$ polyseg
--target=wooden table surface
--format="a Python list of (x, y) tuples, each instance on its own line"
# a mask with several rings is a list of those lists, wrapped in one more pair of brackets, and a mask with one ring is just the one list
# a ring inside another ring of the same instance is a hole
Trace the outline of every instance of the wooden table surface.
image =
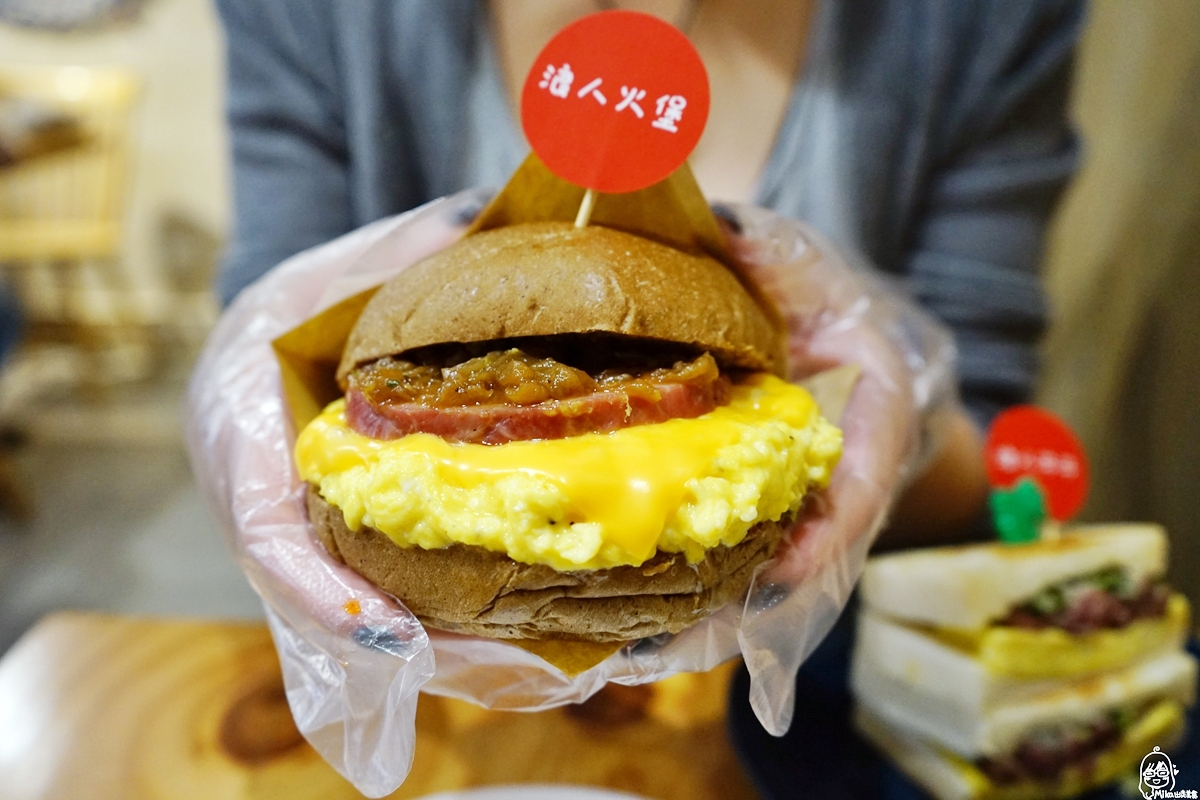
[[(0, 660), (0, 800), (110, 800), (288, 800), (360, 798), (298, 735), (284, 698), (278, 661), (265, 625), (141, 619), (64, 612), (43, 619)], [(412, 773), (393, 798), (415, 798), (435, 792), (478, 786), (526, 782), (583, 784), (622, 790), (664, 800), (751, 800), (755, 795), (727, 740), (724, 724), (726, 690), (733, 668), (727, 666), (706, 674), (678, 676), (650, 687), (609, 687), (586, 704), (535, 714), (487, 711), (464, 702), (422, 695), (418, 706), (416, 755)]]

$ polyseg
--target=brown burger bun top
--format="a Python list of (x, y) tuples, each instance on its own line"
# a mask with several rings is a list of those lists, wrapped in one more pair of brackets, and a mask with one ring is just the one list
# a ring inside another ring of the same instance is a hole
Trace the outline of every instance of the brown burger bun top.
[(382, 286), (365, 308), (349, 337), (336, 377), (344, 388), (348, 374), (360, 365), (430, 345), (481, 342), (513, 338), (601, 332), (678, 343), (711, 353), (722, 367), (786, 374), (786, 338), (731, 271), (713, 258), (692, 255), (629, 233), (597, 226), (576, 228), (569, 223), (544, 222), (507, 226), (472, 235), (413, 266)]

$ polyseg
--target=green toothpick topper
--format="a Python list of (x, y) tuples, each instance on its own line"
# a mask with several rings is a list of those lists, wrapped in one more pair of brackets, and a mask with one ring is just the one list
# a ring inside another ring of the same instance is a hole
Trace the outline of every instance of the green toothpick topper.
[(995, 489), (988, 498), (994, 525), (1002, 542), (1016, 544), (1038, 541), (1041, 528), (1047, 517), (1047, 507), (1043, 491), (1032, 478), (1022, 477), (1009, 489)]

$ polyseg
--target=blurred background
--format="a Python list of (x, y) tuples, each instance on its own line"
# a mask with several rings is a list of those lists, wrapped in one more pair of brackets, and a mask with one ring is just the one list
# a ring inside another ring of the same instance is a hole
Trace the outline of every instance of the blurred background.
[[(44, 613), (61, 608), (90, 608), (132, 613), (256, 618), (261, 612), (193, 486), (181, 440), (181, 401), (189, 369), (218, 311), (209, 289), (229, 226), (228, 173), (222, 106), (222, 47), (219, 26), (209, 0), (95, 0), (46, 5), (35, 0), (0, 0), (0, 315), (22, 326), (0, 324), (0, 346), (11, 340), (0, 377), (0, 653)], [(1200, 35), (1200, 4), (1192, 0), (1096, 1), (1078, 55), (1074, 109), (1087, 146), (1084, 167), (1061, 207), (1049, 238), (1044, 273), (1054, 306), (1054, 325), (1046, 344), (1039, 400), (1073, 424), (1092, 456), (1094, 484), (1085, 519), (1161, 521), (1173, 535), (1173, 581), (1200, 602), (1200, 374)]]

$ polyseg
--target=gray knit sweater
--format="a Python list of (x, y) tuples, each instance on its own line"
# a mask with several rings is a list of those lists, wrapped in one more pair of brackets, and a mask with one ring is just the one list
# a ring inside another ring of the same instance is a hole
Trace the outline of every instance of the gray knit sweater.
[[(835, 241), (859, 251), (880, 269), (900, 276), (916, 297), (956, 332), (963, 395), (980, 417), (1026, 397), (1035, 378), (1036, 346), (1048, 313), (1036, 273), (1047, 215), (1077, 162), (1077, 146), (1064, 114), (1071, 55), (1083, 15), (1080, 0), (821, 0), (802, 71), (755, 197), (759, 204), (812, 223)], [(382, 217), (469, 186), (500, 185), (527, 151), (503, 93), (482, 0), (218, 0), (228, 40), (228, 114), (232, 132), (236, 230), (218, 285), (225, 301), (285, 257)]]

